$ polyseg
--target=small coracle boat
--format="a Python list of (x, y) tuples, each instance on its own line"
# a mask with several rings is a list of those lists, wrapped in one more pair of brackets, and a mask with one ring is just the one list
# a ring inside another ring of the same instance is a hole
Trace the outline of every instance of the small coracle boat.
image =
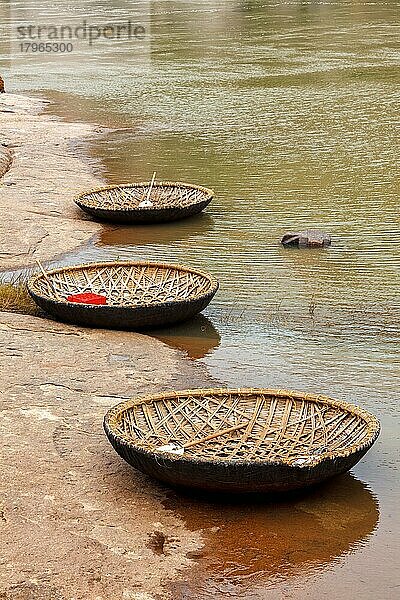
[(209, 303), (217, 291), (219, 284), (214, 277), (206, 273), (182, 266), (148, 262), (108, 262), (82, 265), (52, 270), (35, 276), (28, 282), (28, 291), (37, 304), (46, 312), (64, 321), (89, 326), (122, 329), (139, 329), (159, 326), (188, 319), (203, 310)]
[(82, 210), (98, 219), (121, 223), (153, 223), (177, 220), (194, 215), (202, 211), (211, 201), (214, 195), (213, 191), (204, 187), (178, 182), (157, 182), (153, 181), (119, 186), (111, 186), (87, 192), (76, 198), (75, 202)]
[(359, 407), (321, 395), (312, 395), (280, 390), (258, 389), (209, 389), (173, 392), (133, 399), (117, 405), (106, 414), (104, 424), (106, 435), (116, 451), (132, 466), (168, 484), (218, 491), (247, 492), (280, 492), (312, 485), (348, 470), (358, 462), (378, 437), (380, 426), (376, 418)]

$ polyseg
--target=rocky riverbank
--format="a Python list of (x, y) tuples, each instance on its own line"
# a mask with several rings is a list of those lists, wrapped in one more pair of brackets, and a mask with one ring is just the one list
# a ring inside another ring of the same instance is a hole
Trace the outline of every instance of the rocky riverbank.
[[(0, 367), (2, 373), (0, 391), (1, 429), (0, 470), (0, 524), (1, 540), (0, 599), (10, 600), (149, 600), (169, 597), (162, 586), (190, 564), (192, 552), (201, 546), (200, 533), (187, 531), (182, 520), (163, 507), (166, 489), (127, 466), (111, 448), (102, 430), (102, 420), (107, 409), (119, 401), (137, 395), (172, 389), (204, 387), (212, 383), (206, 371), (179, 352), (148, 336), (132, 333), (84, 329), (24, 315), (0, 312)], [(87, 220), (73, 207), (72, 198), (80, 190), (101, 185), (88, 164), (70, 149), (74, 141), (95, 134), (95, 127), (69, 123), (41, 115), (44, 102), (3, 94), (0, 99), (1, 141), (0, 168), (6, 172), (12, 155), (11, 167), (0, 181), (0, 269), (29, 265), (36, 257), (46, 261), (87, 241), (100, 227), (94, 222)]]
[(190, 553), (201, 545), (200, 535), (186, 530), (182, 521), (163, 507), (164, 488), (127, 466), (111, 448), (102, 430), (103, 414), (115, 403), (139, 394), (207, 385), (208, 375), (184, 357), (151, 337), (130, 333), (81, 329), (27, 316), (0, 313), (0, 366), (2, 373), (0, 400), (0, 427), (2, 443), (0, 453), (0, 521), (1, 539), (0, 598), (7, 600), (35, 599), (40, 600), (147, 600), (160, 596), (162, 583), (190, 563)]
[[(100, 229), (99, 224), (85, 218), (73, 203), (73, 197), (83, 190), (101, 186), (104, 182), (93, 174), (91, 165), (72, 149), (77, 140), (88, 139), (101, 132), (100, 128), (80, 123), (69, 123), (42, 113), (46, 105), (45, 101), (10, 94), (0, 94), (0, 145), (0, 177), (6, 172), (0, 183), (0, 209), (2, 216), (0, 223), (0, 270), (30, 264), (37, 258), (44, 261), (71, 250), (85, 242)], [(12, 163), (10, 168), (10, 152), (12, 156)]]

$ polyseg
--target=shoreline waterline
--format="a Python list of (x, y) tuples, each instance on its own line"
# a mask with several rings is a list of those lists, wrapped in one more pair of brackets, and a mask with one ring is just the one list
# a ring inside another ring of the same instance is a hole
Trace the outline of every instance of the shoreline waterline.
[[(212, 304), (210, 320), (218, 333), (212, 332), (209, 347), (204, 362), (211, 372), (230, 376), (230, 385), (256, 384), (325, 392), (366, 406), (382, 419), (383, 433), (374, 450), (353, 470), (355, 481), (351, 475), (324, 491), (316, 502), (307, 496), (295, 512), (298, 539), (293, 540), (285, 519), (293, 519), (291, 505), (274, 507), (272, 516), (268, 506), (242, 522), (240, 512), (231, 507), (188, 502), (185, 506), (178, 494), (166, 506), (184, 519), (188, 528), (201, 533), (207, 541), (206, 557), (182, 584), (182, 598), (217, 597), (218, 592), (240, 598), (246, 588), (256, 600), (287, 594), (294, 598), (318, 598), (335, 588), (336, 597), (384, 590), (387, 598), (395, 597), (395, 555), (398, 542), (393, 534), (398, 525), (395, 509), (397, 500), (391, 482), (398, 471), (393, 455), (396, 450), (398, 425), (396, 366), (399, 360), (396, 345), (398, 327), (392, 332), (397, 314), (395, 305), (392, 319), (383, 304), (374, 316), (369, 311), (376, 298), (375, 290), (385, 289), (385, 299), (390, 304), (396, 297), (395, 278), (380, 279), (385, 272), (385, 251), (390, 265), (396, 265), (395, 248), (387, 237), (372, 240), (362, 233), (373, 220), (374, 211), (369, 221), (356, 210), (346, 227), (337, 226), (347, 219), (347, 203), (355, 208), (365, 195), (349, 193), (357, 182), (344, 177), (355, 168), (357, 153), (345, 172), (333, 169), (334, 180), (341, 185), (321, 203), (321, 210), (333, 213), (329, 225), (347, 237), (348, 248), (337, 239), (328, 253), (287, 253), (278, 256), (269, 240), (277, 238), (277, 227), (289, 226), (290, 207), (294, 196), (299, 206), (318, 189), (318, 180), (309, 187), (310, 164), (303, 174), (296, 189), (287, 190), (286, 172), (282, 191), (275, 172), (275, 205), (268, 200), (268, 208), (273, 218), (266, 219), (262, 204), (255, 206), (255, 218), (272, 225), (254, 237), (251, 229), (239, 227), (244, 221), (235, 217), (254, 203), (254, 196), (267, 197), (261, 186), (244, 197), (239, 175), (230, 178), (217, 161), (216, 171), (226, 175), (221, 184), (221, 194), (225, 194), (226, 208), (211, 207), (209, 221), (202, 224), (205, 230), (214, 228), (215, 237), (203, 242), (200, 236), (194, 237), (189, 224), (181, 224), (187, 243), (164, 245), (161, 252), (191, 257), (189, 261), (200, 259), (210, 262), (229, 238), (229, 231), (236, 234), (230, 248), (241, 270), (227, 270), (223, 288), (244, 272), (247, 286), (235, 285), (235, 297), (246, 303), (260, 280), (263, 298), (268, 298), (274, 281), (297, 281), (288, 292), (299, 290), (301, 298), (308, 294), (311, 309), (315, 312), (315, 327), (293, 326), (292, 319), (285, 320), (285, 307), (280, 307), (281, 318), (266, 328), (239, 312), (235, 323), (224, 326), (219, 316), (220, 306)], [(145, 131), (137, 145), (146, 150), (140, 168), (144, 171), (155, 155), (165, 170), (180, 135), (148, 135)], [(187, 165), (178, 150), (174, 170), (186, 169), (187, 176), (194, 177), (209, 164), (202, 148), (214, 149), (211, 140), (194, 146), (191, 130), (184, 137), (195, 151)], [(105, 142), (105, 150), (111, 150), (113, 177), (120, 179), (121, 173), (131, 173), (136, 160), (129, 145), (122, 147), (119, 137), (111, 146)], [(161, 249), (145, 239), (138, 247), (124, 248), (122, 239), (112, 249), (106, 241), (101, 251), (112, 257), (141, 254), (147, 251), (158, 256)], [(340, 312), (328, 300), (337, 298), (336, 287), (342, 289), (342, 299), (354, 308), (353, 301), (363, 302), (349, 327), (341, 327)], [(306, 220), (315, 217), (312, 202), (308, 209), (294, 218)], [(282, 543), (270, 560), (264, 553), (277, 539)], [(322, 300), (328, 327), (318, 328)], [(241, 253), (235, 253), (241, 237), (252, 242)], [(301, 560), (309, 538), (313, 541), (308, 550), (311, 563)], [(90, 261), (98, 249), (86, 247), (85, 259)], [(327, 537), (335, 542), (329, 550), (332, 560), (324, 552)], [(288, 170), (291, 180), (298, 183), (296, 170)], [(327, 301), (319, 286), (321, 282), (327, 284)], [(239, 259), (247, 255), (251, 259), (243, 268)], [(276, 270), (259, 269), (269, 261)], [(314, 322), (305, 306), (305, 313), (309, 326)], [(305, 149), (289, 136), (293, 148)], [(279, 299), (282, 291), (276, 288), (272, 296)], [(251, 552), (246, 552), (250, 533), (252, 543)], [(287, 205), (287, 220), (279, 208)], [(380, 567), (380, 579), (374, 575), (377, 563)], [(287, 141), (288, 129), (278, 138)], [(256, 186), (257, 180), (253, 172), (250, 182)], [(224, 298), (229, 308), (233, 296)], [(335, 212), (332, 208), (335, 200), (339, 209)], [(210, 168), (205, 179), (214, 175)], [(359, 507), (367, 516), (364, 522)], [(256, 171), (267, 173), (260, 165)], [(219, 156), (217, 144), (213, 156)], [(346, 523), (350, 534), (346, 538)], [(333, 165), (340, 166), (339, 158)], [(329, 179), (324, 183), (329, 190)], [(272, 166), (281, 166), (278, 160)]]
[[(0, 394), (3, 398), (1, 432), (3, 442), (0, 454), (0, 486), (3, 492), (0, 507), (0, 520), (4, 534), (0, 592), (11, 597), (21, 594), (38, 598), (57, 597), (97, 598), (104, 597), (133, 597), (137, 590), (151, 600), (159, 596), (166, 581), (177, 579), (180, 572), (192, 564), (191, 553), (199, 551), (203, 545), (201, 533), (188, 530), (182, 520), (162, 505), (168, 492), (165, 488), (131, 469), (113, 452), (102, 431), (102, 416), (113, 405), (126, 398), (173, 389), (214, 386), (218, 383), (208, 373), (205, 367), (188, 359), (184, 350), (174, 349), (149, 335), (81, 328), (18, 313), (0, 312), (0, 364), (3, 375)], [(14, 149), (15, 160), (1, 182), (0, 197), (2, 248), (0, 263), (4, 273), (26, 269), (37, 259), (53, 262), (89, 243), (101, 228), (100, 224), (85, 219), (72, 203), (72, 195), (88, 187), (100, 186), (103, 182), (93, 174), (91, 158), (85, 163), (71, 145), (103, 132), (92, 126), (66, 122), (43, 115), (44, 101), (7, 94), (0, 98), (0, 110), (4, 107), (13, 112), (1, 113), (2, 127), (1, 139)], [(165, 539), (165, 557), (161, 566), (150, 541), (161, 532)], [(34, 235), (38, 230), (41, 238), (35, 241)], [(43, 139), (28, 139), (43, 134)]]
[(103, 133), (102, 129), (88, 124), (68, 122), (43, 114), (48, 101), (35, 98), (5, 93), (0, 96), (1, 143), (13, 152), (13, 160), (11, 166), (2, 178), (2, 185), (0, 189), (0, 208), (4, 216), (0, 225), (0, 235), (2, 239), (2, 247), (0, 253), (0, 269), (8, 270), (31, 266), (38, 259), (45, 261), (53, 260), (88, 242), (101, 229), (101, 225), (84, 217), (74, 205), (72, 198), (84, 189), (100, 187), (104, 183), (102, 179), (94, 174), (91, 158), (83, 160), (81, 151), (73, 146)]

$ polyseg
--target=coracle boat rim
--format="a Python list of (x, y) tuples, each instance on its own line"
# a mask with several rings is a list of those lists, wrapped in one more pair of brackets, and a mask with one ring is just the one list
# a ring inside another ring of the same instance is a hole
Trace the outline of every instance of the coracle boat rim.
[[(104, 417), (104, 428), (107, 434), (116, 439), (122, 445), (130, 447), (141, 453), (161, 460), (165, 459), (189, 463), (199, 463), (213, 465), (236, 465), (249, 467), (253, 465), (285, 466), (296, 469), (302, 469), (313, 468), (327, 460), (334, 460), (338, 458), (345, 458), (357, 452), (362, 452), (371, 447), (379, 435), (381, 427), (377, 418), (371, 413), (356, 405), (321, 394), (310, 394), (291, 390), (263, 388), (211, 388), (207, 389), (184, 390), (136, 397), (118, 404), (111, 408)], [(353, 444), (342, 450), (328, 451), (313, 456), (303, 464), (294, 464), (291, 459), (270, 459), (264, 460), (256, 457), (250, 461), (245, 459), (214, 459), (190, 455), (190, 457), (166, 452), (157, 452), (157, 448), (150, 449), (150, 444), (142, 445), (139, 437), (136, 442), (115, 432), (114, 427), (121, 412), (144, 403), (149, 404), (164, 399), (188, 396), (202, 396), (206, 394), (243, 395), (251, 396), (259, 394), (276, 397), (320, 403), (346, 411), (364, 420), (367, 426), (366, 437), (362, 442)]]
[[(133, 188), (148, 188), (152, 185), (150, 181), (125, 184), (104, 186), (100, 188), (96, 188), (85, 191), (74, 198), (74, 202), (79, 206), (82, 205), (89, 208), (95, 208), (86, 203), (85, 204), (85, 199), (92, 194), (115, 190), (119, 190)], [(199, 204), (202, 202), (212, 199), (214, 197), (215, 193), (213, 189), (198, 185), (177, 181), (155, 181), (153, 185), (154, 188), (165, 187), (174, 187), (186, 189), (197, 190), (205, 194), (205, 198), (201, 199), (196, 199), (188, 206)], [(128, 205), (122, 205), (117, 208), (98, 206), (97, 208), (103, 211), (116, 212), (142, 211), (167, 210), (173, 205), (166, 207), (149, 206), (141, 207), (131, 207)]]
[[(190, 296), (187, 298), (178, 298), (174, 300), (134, 304), (99, 305), (87, 303), (78, 305), (81, 307), (89, 307), (96, 310), (150, 308), (158, 306), (168, 307), (181, 303), (191, 302), (199, 299), (209, 294), (215, 294), (219, 288), (219, 282), (214, 276), (201, 270), (178, 264), (174, 264), (151, 261), (108, 261), (104, 262), (86, 263), (64, 267), (60, 267), (46, 271), (46, 275), (49, 277), (54, 274), (61, 273), (67, 271), (81, 271), (85, 269), (98, 268), (131, 266), (145, 266), (172, 269), (198, 275), (210, 281), (211, 287), (207, 294), (203, 292), (197, 296)], [(44, 296), (40, 290), (35, 290), (35, 286), (38, 281), (47, 279), (43, 273), (38, 273), (30, 278), (27, 283), (28, 291), (47, 300), (76, 308), (77, 304), (64, 299), (60, 300), (54, 297), (48, 296)]]

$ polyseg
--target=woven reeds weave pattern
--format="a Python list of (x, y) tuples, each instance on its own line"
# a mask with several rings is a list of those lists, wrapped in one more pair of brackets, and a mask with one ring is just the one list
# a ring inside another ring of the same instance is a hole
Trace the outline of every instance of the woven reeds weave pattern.
[(49, 271), (46, 276), (40, 275), (30, 282), (30, 290), (40, 296), (60, 302), (66, 302), (66, 298), (70, 295), (90, 292), (107, 296), (107, 306), (144, 306), (155, 305), (173, 302), (190, 301), (216, 290), (217, 284), (214, 278), (204, 273), (179, 266), (168, 265), (161, 263), (143, 263), (119, 262), (117, 263), (97, 263)]
[(76, 203), (83, 207), (113, 211), (136, 210), (141, 202), (148, 199), (153, 205), (153, 207), (146, 207), (139, 209), (144, 211), (157, 209), (180, 208), (184, 208), (211, 200), (214, 194), (212, 190), (202, 187), (179, 182), (156, 182), (151, 189), (148, 197), (150, 182), (142, 182), (120, 186), (112, 186), (88, 192), (76, 198)]
[(124, 442), (151, 452), (167, 444), (175, 444), (185, 447), (184, 455), (187, 460), (224, 461), (261, 461), (285, 463), (289, 465), (314, 465), (326, 457), (347, 456), (373, 443), (379, 432), (379, 424), (375, 417), (358, 407), (323, 396), (306, 395), (293, 392), (272, 390), (225, 390), (211, 389), (162, 394), (157, 396), (129, 401), (115, 407), (107, 414), (106, 423), (112, 433)]

